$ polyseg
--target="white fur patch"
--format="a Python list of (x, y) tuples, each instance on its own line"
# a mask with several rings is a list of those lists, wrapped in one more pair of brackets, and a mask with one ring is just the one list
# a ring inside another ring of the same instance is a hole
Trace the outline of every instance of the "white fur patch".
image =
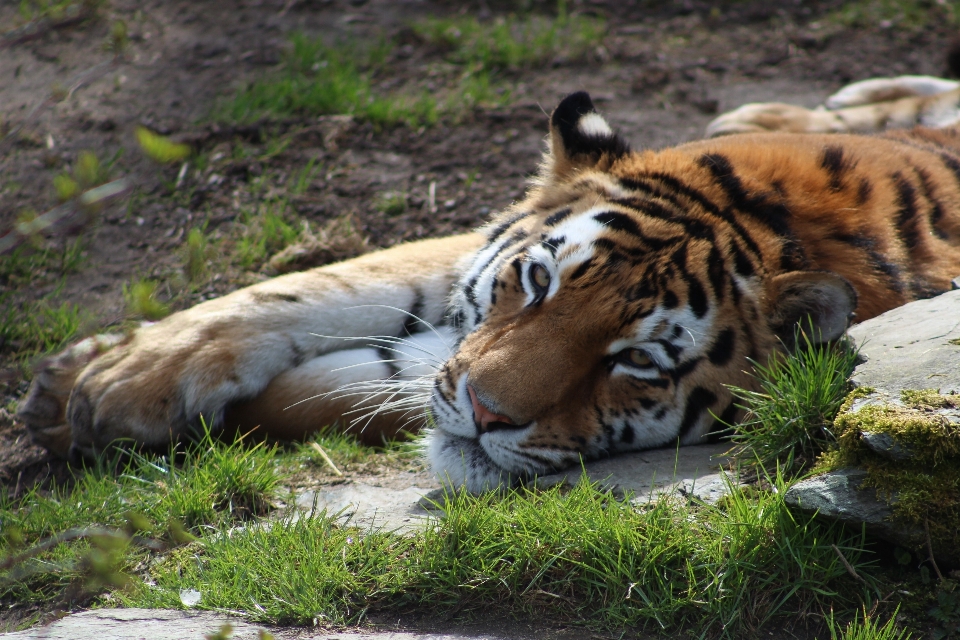
[(596, 113), (588, 113), (579, 119), (577, 126), (582, 135), (590, 137), (609, 137), (613, 135), (612, 129), (602, 116)]

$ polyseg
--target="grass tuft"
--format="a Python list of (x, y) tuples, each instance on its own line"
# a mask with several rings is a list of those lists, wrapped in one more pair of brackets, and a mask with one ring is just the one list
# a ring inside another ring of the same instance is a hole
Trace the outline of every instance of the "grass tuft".
[(800, 346), (792, 357), (775, 356), (767, 364), (753, 363), (759, 391), (730, 387), (735, 397), (742, 403), (736, 406), (747, 411), (745, 419), (735, 429), (732, 439), (739, 451), (738, 456), (748, 462), (754, 460), (766, 469), (779, 464), (788, 472), (808, 467), (821, 452), (836, 444), (833, 422), (849, 389), (849, 380), (857, 361), (857, 352), (846, 342), (828, 345), (812, 345), (806, 334), (801, 334), (795, 342)]
[(251, 121), (266, 117), (347, 114), (383, 127), (403, 123), (413, 127), (434, 123), (437, 119), (437, 103), (430, 94), (378, 96), (372, 89), (370, 75), (383, 65), (386, 53), (384, 42), (366, 49), (345, 45), (329, 46), (320, 40), (297, 34), (291, 38), (292, 47), (280, 77), (256, 81), (223, 106), (218, 116), (230, 120)]
[(170, 307), (156, 299), (158, 285), (157, 281), (137, 279), (129, 285), (123, 284), (123, 296), (126, 302), (127, 314), (132, 317), (137, 317), (152, 321), (160, 320), (170, 314)]

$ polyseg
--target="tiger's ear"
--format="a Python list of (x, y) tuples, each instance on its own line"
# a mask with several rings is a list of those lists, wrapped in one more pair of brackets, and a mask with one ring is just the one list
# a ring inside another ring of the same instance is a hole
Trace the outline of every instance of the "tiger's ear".
[(857, 304), (857, 292), (846, 279), (832, 272), (818, 271), (798, 271), (778, 275), (769, 280), (767, 292), (769, 302), (768, 317), (769, 326), (790, 350), (794, 350), (798, 325), (808, 336), (812, 345), (839, 339), (847, 328)]
[(551, 115), (550, 124), (550, 153), (547, 158), (547, 173), (549, 178), (556, 179), (566, 178), (578, 171), (594, 167), (605, 168), (618, 158), (629, 153), (629, 146), (609, 125), (597, 112), (588, 93), (582, 91), (571, 94), (562, 100)]

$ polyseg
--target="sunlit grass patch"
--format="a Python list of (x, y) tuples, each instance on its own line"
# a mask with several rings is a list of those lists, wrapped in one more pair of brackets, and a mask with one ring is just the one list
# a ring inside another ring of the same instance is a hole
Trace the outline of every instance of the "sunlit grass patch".
[(513, 14), (498, 17), (488, 22), (482, 22), (474, 16), (447, 18), (430, 18), (414, 23), (413, 28), (426, 42), (445, 49), (448, 60), (471, 67), (478, 67), (488, 71), (509, 69), (516, 70), (546, 63), (557, 58), (576, 59), (601, 43), (606, 32), (606, 25), (603, 19), (579, 15), (568, 15), (565, 1), (558, 2), (557, 16), (526, 15), (521, 17)]
[(735, 427), (731, 438), (738, 446), (740, 458), (748, 463), (757, 462), (765, 468), (779, 463), (788, 471), (809, 467), (820, 453), (837, 445), (833, 422), (849, 390), (849, 379), (857, 362), (857, 351), (848, 342), (826, 345), (812, 345), (806, 334), (799, 334), (797, 352), (792, 357), (777, 357), (766, 363), (754, 363), (754, 374), (760, 387), (758, 391), (732, 387), (733, 393), (747, 413), (743, 422)]
[(953, 0), (856, 0), (842, 4), (840, 8), (828, 15), (827, 20), (852, 28), (889, 28), (915, 30), (944, 22), (956, 26), (960, 21), (960, 2)]
[(387, 45), (383, 43), (364, 49), (357, 46), (338, 45), (329, 46), (319, 39), (309, 38), (301, 33), (290, 38), (292, 47), (283, 70), (278, 77), (255, 81), (222, 106), (216, 117), (245, 121), (272, 116), (348, 114), (381, 126), (403, 123), (413, 126), (434, 123), (437, 117), (436, 102), (427, 92), (416, 95), (378, 95), (372, 90), (371, 75), (384, 65)]
[(45, 603), (90, 590), (89, 581), (100, 575), (91, 571), (91, 554), (105, 552), (98, 540), (106, 536), (115, 539), (109, 559), (109, 572), (130, 573), (148, 554), (147, 546), (137, 544), (134, 535), (169, 546), (179, 544), (191, 538), (183, 529), (184, 525), (195, 535), (220, 530), (224, 525), (266, 514), (271, 508), (285, 473), (278, 466), (279, 449), (262, 445), (218, 442), (207, 436), (187, 447), (174, 464), (169, 458), (132, 454), (126, 464), (108, 456), (80, 473), (74, 483), (44, 491), (35, 488), (20, 496), (0, 493), (0, 516), (4, 534), (0, 546), (0, 559), (8, 558), (47, 538), (68, 532), (91, 530), (91, 534), (78, 536), (11, 567), (0, 567), (0, 601)]
[(152, 321), (160, 320), (170, 314), (170, 306), (157, 298), (159, 284), (155, 281), (147, 279), (137, 279), (128, 284), (123, 284), (123, 296), (126, 303), (126, 310), (128, 315), (134, 318), (141, 318)]
[(40, 354), (52, 352), (62, 348), (73, 338), (77, 337), (90, 319), (78, 305), (65, 302), (55, 305), (47, 300), (18, 304), (13, 303), (9, 295), (0, 295), (0, 323), (0, 351), (13, 351), (18, 360), (25, 361)]
[(334, 624), (357, 623), (371, 610), (401, 610), (422, 608), (487, 610), (494, 603), (515, 611), (550, 612), (566, 620), (587, 620), (607, 626), (651, 624), (664, 629), (688, 628), (730, 634), (782, 615), (856, 608), (873, 597), (868, 588), (855, 585), (831, 545), (836, 544), (861, 575), (870, 576), (870, 566), (859, 549), (861, 537), (790, 515), (777, 492), (734, 493), (722, 506), (695, 509), (667, 499), (643, 508), (619, 501), (584, 481), (568, 493), (557, 489), (539, 493), (523, 490), (506, 494), (454, 495), (443, 505), (447, 516), (411, 537), (337, 526), (321, 515), (256, 527), (208, 540), (198, 556), (162, 564), (151, 574), (157, 585), (123, 596), (130, 606), (177, 607), (180, 589), (198, 589), (203, 608), (240, 610), (261, 621), (308, 624), (315, 619)]

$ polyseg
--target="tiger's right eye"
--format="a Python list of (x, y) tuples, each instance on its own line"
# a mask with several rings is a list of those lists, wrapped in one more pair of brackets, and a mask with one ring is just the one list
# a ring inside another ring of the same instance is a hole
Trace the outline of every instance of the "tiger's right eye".
[(537, 288), (542, 289), (547, 289), (550, 283), (550, 273), (542, 264), (535, 264), (530, 269), (530, 279)]

